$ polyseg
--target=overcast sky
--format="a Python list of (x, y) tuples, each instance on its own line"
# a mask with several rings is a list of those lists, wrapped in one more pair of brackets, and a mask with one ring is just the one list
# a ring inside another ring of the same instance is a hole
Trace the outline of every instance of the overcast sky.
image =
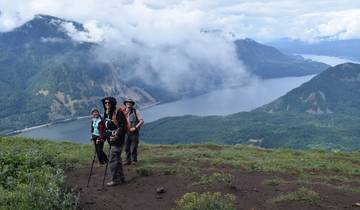
[[(181, 33), (185, 36), (191, 36), (194, 30), (221, 30), (224, 36), (233, 33), (239, 38), (249, 37), (261, 41), (270, 41), (274, 39), (284, 37), (299, 38), (305, 40), (312, 40), (322, 37), (329, 37), (335, 39), (341, 39), (360, 38), (360, 0), (319, 0), (315, 1), (307, 0), (221, 0), (217, 1), (213, 0), (0, 0), (0, 31), (8, 31), (30, 19), (36, 14), (46, 14), (74, 20), (85, 23), (92, 33), (90, 38), (94, 40), (103, 39), (110, 30), (126, 30), (128, 35), (132, 33), (146, 33), (146, 39), (150, 39), (155, 42), (159, 38), (163, 39), (167, 37), (183, 37), (176, 34)], [(164, 35), (159, 37), (154, 35), (160, 33)]]

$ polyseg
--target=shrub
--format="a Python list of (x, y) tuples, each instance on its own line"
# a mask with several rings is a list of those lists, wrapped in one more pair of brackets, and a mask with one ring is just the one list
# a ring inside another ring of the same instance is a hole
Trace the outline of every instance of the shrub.
[(78, 206), (79, 193), (67, 186), (64, 179), (64, 170), (78, 166), (86, 162), (91, 155), (90, 145), (81, 145), (70, 143), (58, 143), (47, 141), (40, 141), (19, 137), (14, 138), (0, 137), (0, 209), (65, 209), (76, 209)]
[(176, 201), (177, 206), (176, 206), (175, 210), (234, 210), (236, 209), (234, 203), (235, 199), (234, 195), (230, 194), (222, 195), (221, 193), (217, 192), (208, 192), (200, 194), (195, 192), (190, 192), (192, 193), (187, 193), (180, 198), (180, 199)]
[(226, 173), (222, 173), (216, 172), (210, 175), (206, 175), (201, 177), (199, 183), (202, 184), (208, 185), (211, 184), (228, 184), (228, 185), (232, 184), (234, 180), (234, 176), (230, 174)]
[(269, 179), (264, 181), (263, 184), (271, 186), (277, 186), (279, 185), (288, 183), (289, 182), (281, 178), (275, 178), (273, 179)]
[(144, 167), (140, 167), (136, 169), (136, 173), (141, 176), (149, 176), (153, 175), (153, 169), (152, 169), (149, 167), (142, 166)]
[(63, 170), (46, 164), (46, 160), (39, 151), (29, 151), (26, 153), (0, 152), (0, 160), (1, 164), (0, 169), (0, 194), (1, 200), (0, 209), (76, 209), (78, 202), (78, 195), (72, 190), (67, 188), (65, 185)]
[(308, 189), (304, 187), (302, 187), (297, 191), (281, 195), (272, 200), (272, 201), (276, 203), (280, 202), (291, 201), (300, 201), (312, 204), (316, 204), (319, 201), (320, 197), (318, 193), (312, 190)]

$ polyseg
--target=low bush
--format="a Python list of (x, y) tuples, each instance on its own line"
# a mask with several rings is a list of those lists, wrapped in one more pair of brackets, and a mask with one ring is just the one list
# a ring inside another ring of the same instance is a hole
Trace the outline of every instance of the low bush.
[(217, 192), (208, 192), (200, 194), (201, 193), (191, 192), (192, 193), (187, 193), (180, 198), (180, 199), (176, 201), (177, 206), (176, 206), (175, 210), (234, 210), (236, 209), (234, 204), (235, 198), (235, 196), (231, 194), (222, 195), (221, 193)]

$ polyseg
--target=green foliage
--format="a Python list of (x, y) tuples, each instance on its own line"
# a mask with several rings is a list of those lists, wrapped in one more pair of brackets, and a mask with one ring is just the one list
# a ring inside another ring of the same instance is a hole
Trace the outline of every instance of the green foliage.
[(285, 194), (283, 194), (273, 199), (272, 202), (279, 203), (279, 202), (296, 201), (300, 201), (312, 204), (316, 204), (320, 199), (320, 197), (318, 193), (310, 189), (304, 188), (306, 187), (301, 187), (298, 191), (292, 192)]
[(230, 194), (222, 195), (221, 193), (217, 192), (211, 193), (213, 192), (208, 192), (200, 194), (195, 192), (190, 192), (192, 193), (187, 193), (180, 199), (176, 202), (177, 206), (174, 210), (234, 210), (236, 209), (234, 205), (235, 198), (234, 196)]
[(245, 144), (270, 148), (316, 149), (356, 150), (360, 148), (360, 141), (357, 140), (360, 135), (360, 117), (355, 116), (335, 115), (318, 115), (295, 113), (243, 112), (227, 116), (219, 116), (199, 117), (193, 116), (173, 117), (165, 118), (146, 124), (143, 129), (143, 140), (148, 143), (174, 144), (205, 143), (211, 140), (215, 143), (222, 144)]
[(23, 138), (10, 138), (0, 137), (0, 209), (76, 209), (78, 204), (78, 193), (73, 189), (67, 187), (64, 178), (64, 170), (75, 167), (85, 163), (86, 159), (90, 156), (90, 149), (88, 145), (81, 146), (76, 144), (66, 143), (58, 143), (47, 141), (39, 141)]
[(200, 179), (199, 184), (209, 185), (216, 184), (224, 184), (231, 185), (234, 181), (234, 176), (230, 174), (226, 173), (215, 172), (209, 175), (202, 176)]

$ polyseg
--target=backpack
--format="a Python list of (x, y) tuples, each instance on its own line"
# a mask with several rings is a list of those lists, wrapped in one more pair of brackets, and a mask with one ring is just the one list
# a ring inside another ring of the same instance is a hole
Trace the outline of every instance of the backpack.
[[(125, 121), (125, 126), (127, 131), (131, 130), (130, 129), (130, 124), (126, 116), (125, 109), (121, 107), (116, 111), (118, 112), (122, 112), (126, 120)], [(116, 118), (116, 113), (113, 118), (114, 121), (117, 126), (118, 126), (118, 124)]]

